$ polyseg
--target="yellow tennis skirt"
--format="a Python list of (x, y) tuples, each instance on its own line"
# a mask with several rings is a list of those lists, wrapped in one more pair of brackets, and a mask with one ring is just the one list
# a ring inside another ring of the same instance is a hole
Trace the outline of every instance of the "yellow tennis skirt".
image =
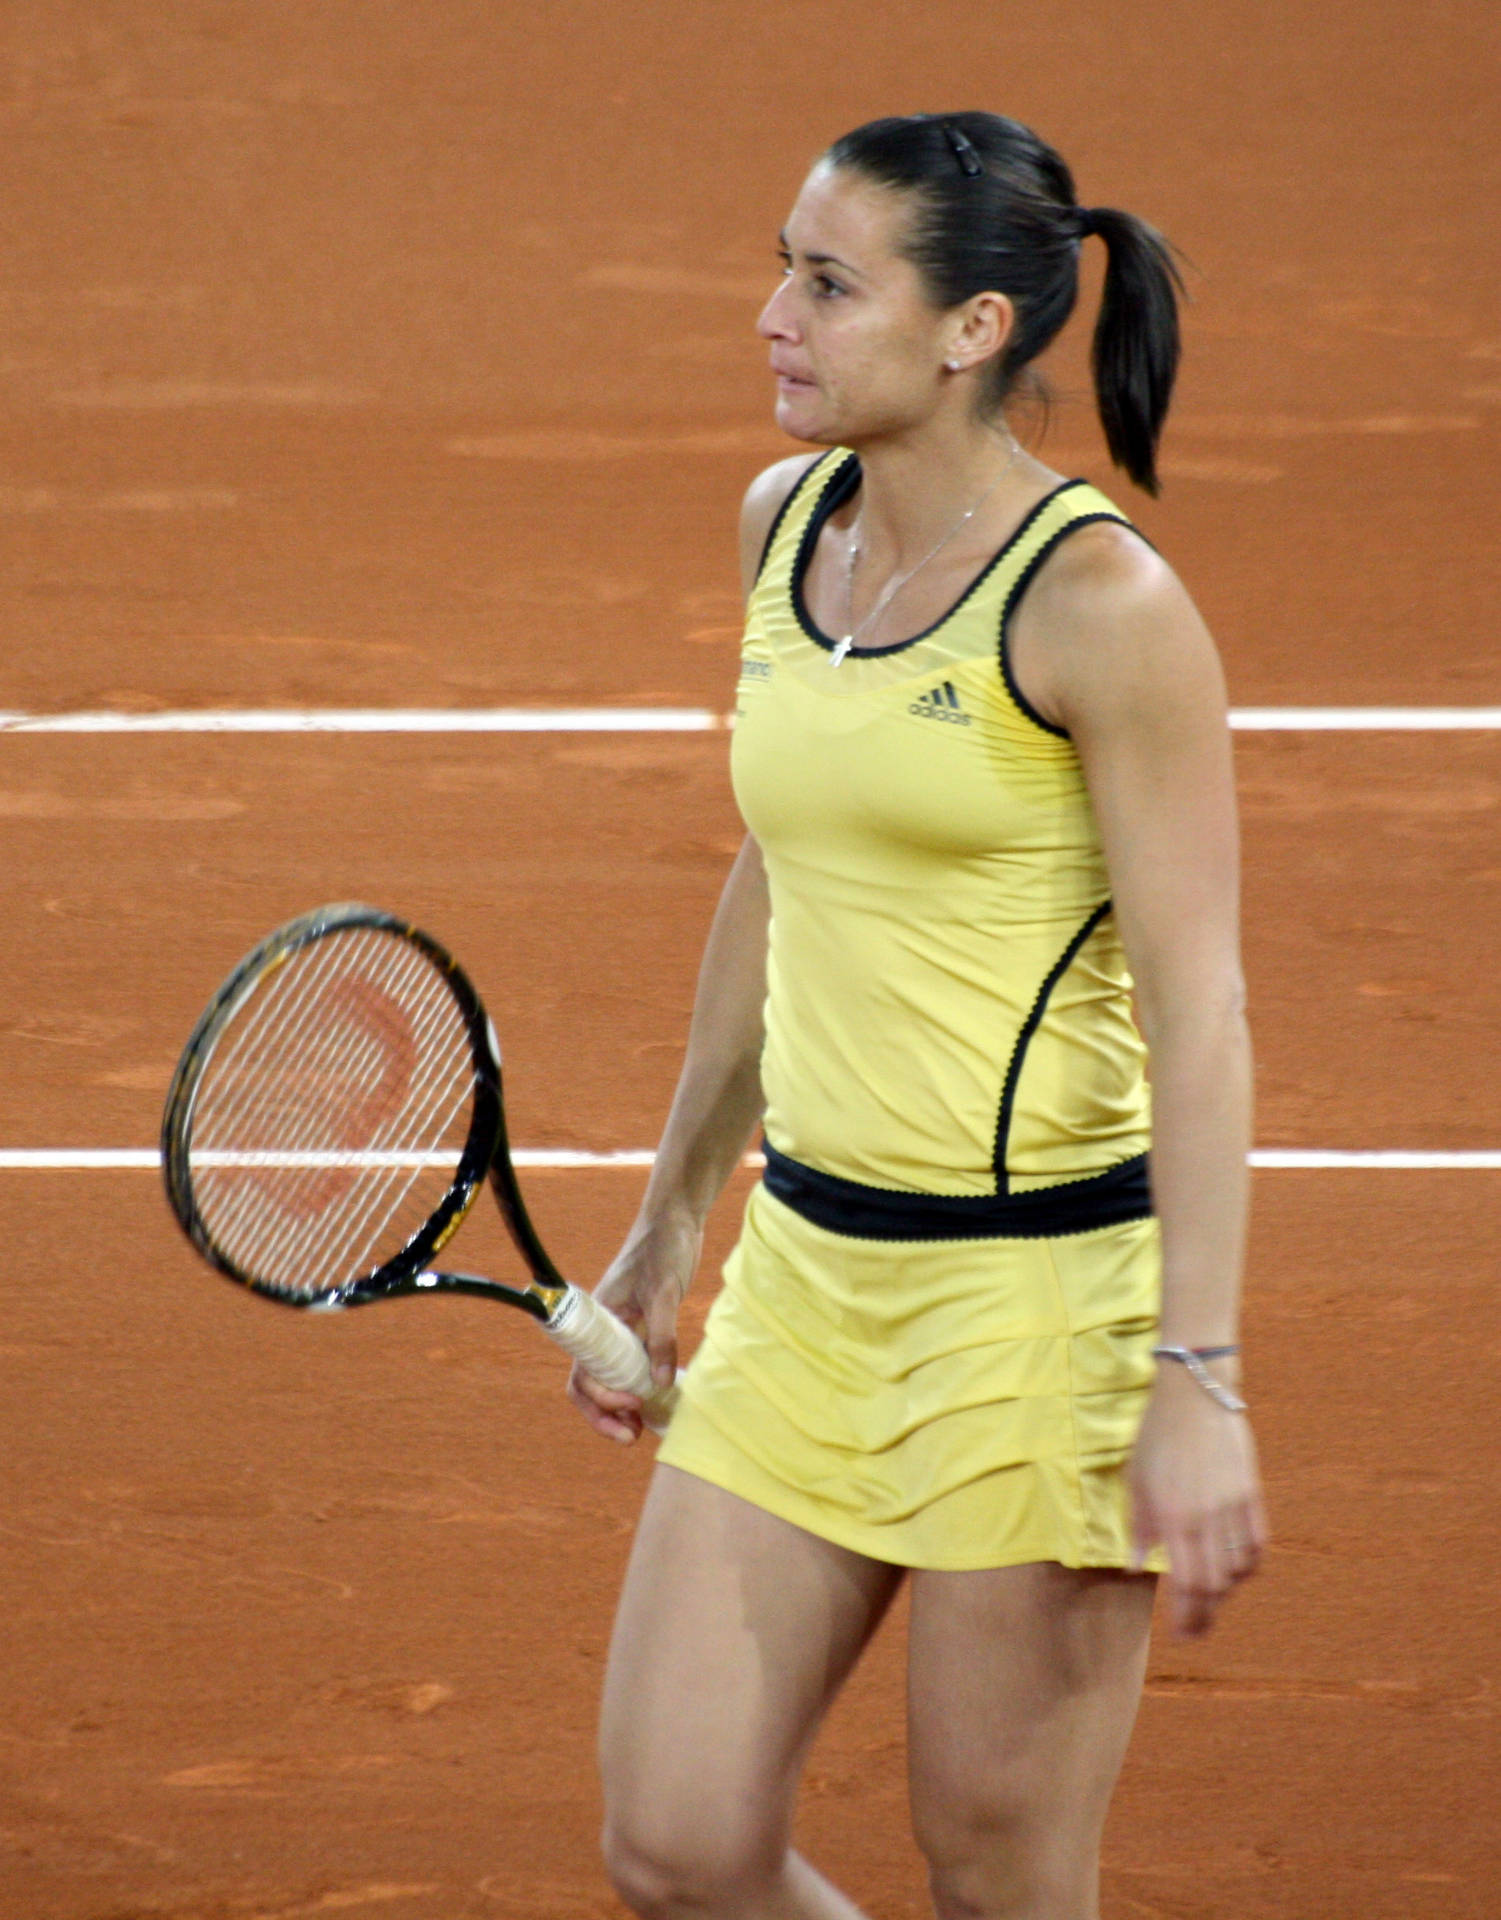
[(913, 1568), (969, 1570), (1043, 1561), (1074, 1567), (1124, 1567), (1130, 1563), (1129, 1505), (1124, 1471), (1153, 1380), (1160, 1294), (1158, 1223), (1149, 1218), (1053, 1239), (898, 1242), (847, 1237), (814, 1225), (757, 1185), (659, 1458), (830, 1541), (882, 1562)]

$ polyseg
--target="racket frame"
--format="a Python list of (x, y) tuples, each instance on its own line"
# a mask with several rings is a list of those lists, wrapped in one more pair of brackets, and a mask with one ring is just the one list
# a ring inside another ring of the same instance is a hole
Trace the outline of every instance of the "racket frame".
[[(162, 1123), (161, 1154), (167, 1199), (182, 1229), (202, 1257), (220, 1273), (266, 1298), (306, 1310), (331, 1311), (406, 1294), (438, 1290), (502, 1297), (547, 1325), (571, 1289), (550, 1260), (527, 1214), (510, 1158), (503, 1108), (500, 1053), (493, 1025), (472, 983), (443, 945), (408, 920), (358, 902), (322, 906), (281, 926), (258, 943), (217, 990), (190, 1034), (170, 1087)], [(417, 1231), (377, 1268), (316, 1294), (298, 1295), (267, 1282), (227, 1255), (210, 1235), (194, 1200), (191, 1161), (194, 1114), (198, 1093), (216, 1046), (247, 999), (282, 965), (315, 941), (340, 933), (366, 930), (388, 933), (416, 947), (441, 973), (467, 1029), (473, 1075), (473, 1104), (468, 1134), (446, 1191)], [(434, 1271), (429, 1264), (462, 1223), (487, 1177), (512, 1236), (534, 1279), (525, 1288), (466, 1274)]]

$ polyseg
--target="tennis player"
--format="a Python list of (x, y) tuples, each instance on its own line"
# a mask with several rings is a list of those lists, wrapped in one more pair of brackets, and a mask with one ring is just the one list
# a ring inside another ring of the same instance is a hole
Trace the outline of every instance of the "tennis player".
[[(1165, 1569), (1176, 1630), (1198, 1635), (1263, 1551), (1264, 1524), (1236, 1357), (1251, 1082), (1237, 928), (1237, 847), (1223, 681), (1211, 640), (1174, 573), (1105, 496), (1023, 452), (1004, 411), (1075, 306), (1081, 248), (1107, 250), (1094, 362), (1099, 409), (1114, 461), (1149, 492), (1178, 356), (1175, 274), (1163, 240), (1127, 212), (1080, 206), (1064, 161), (1024, 126), (982, 112), (879, 120), (841, 138), (812, 169), (782, 235), (784, 274), (762, 315), (783, 429), (815, 449), (762, 473), (744, 503), (742, 547), (749, 601), (732, 764), (748, 831), (708, 940), (683, 1072), (639, 1218), (598, 1291), (644, 1334), (663, 1380), (676, 1364), (675, 1321), (709, 1210), (761, 1121), (767, 1159), (652, 1480), (620, 1608), (602, 1709), (607, 1863), (624, 1901), (653, 1920), (857, 1920), (857, 1909), (789, 1846), (796, 1778), (821, 1719), (904, 1578), (910, 1583), (909, 1751), (913, 1819), (941, 1920), (1095, 1920), (1101, 1827), (1140, 1698), (1156, 1572)], [(635, 1438), (640, 1404), (575, 1373), (572, 1395), (604, 1435)]]

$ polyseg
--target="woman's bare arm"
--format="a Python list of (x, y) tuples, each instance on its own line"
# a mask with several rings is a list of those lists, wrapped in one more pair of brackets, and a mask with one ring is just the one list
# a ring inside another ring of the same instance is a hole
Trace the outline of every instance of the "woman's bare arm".
[[(701, 964), (684, 1064), (638, 1216), (597, 1291), (600, 1298), (643, 1334), (658, 1382), (669, 1383), (677, 1366), (676, 1312), (697, 1267), (706, 1215), (739, 1163), (762, 1109), (760, 1074), (770, 905), (759, 848), (747, 835), (723, 889)], [(743, 582), (749, 596), (770, 525), (810, 459), (802, 455), (768, 470), (751, 485), (742, 511), (740, 544)], [(640, 1433), (639, 1400), (603, 1388), (575, 1366), (569, 1394), (600, 1432), (625, 1441)]]
[[(1251, 1067), (1239, 950), (1238, 843), (1223, 677), (1211, 638), (1171, 569), (1128, 530), (1102, 525), (1076, 534), (1039, 579), (1012, 660), (1019, 680), (1044, 716), (1067, 729), (1079, 753), (1107, 858), (1117, 921), (1135, 981), (1139, 1014), (1151, 1061), (1153, 1098), (1152, 1194), (1164, 1241), (1162, 1344), (1193, 1347), (1236, 1343), (1246, 1223), (1251, 1112)], [(1133, 1462), (1136, 1538), (1142, 1552), (1160, 1539), (1169, 1551), (1175, 1620), (1181, 1632), (1203, 1632), (1233, 1582), (1253, 1570), (1266, 1539), (1254, 1449), (1246, 1419), (1223, 1409), (1179, 1364), (1162, 1364)], [(1211, 1369), (1229, 1389), (1239, 1382), (1239, 1364), (1231, 1359)]]

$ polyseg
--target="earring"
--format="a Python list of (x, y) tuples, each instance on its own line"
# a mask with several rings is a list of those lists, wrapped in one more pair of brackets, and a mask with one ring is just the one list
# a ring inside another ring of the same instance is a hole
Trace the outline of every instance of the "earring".
[(960, 364), (957, 360), (949, 359), (944, 364), (947, 371), (956, 372), (960, 370)]

